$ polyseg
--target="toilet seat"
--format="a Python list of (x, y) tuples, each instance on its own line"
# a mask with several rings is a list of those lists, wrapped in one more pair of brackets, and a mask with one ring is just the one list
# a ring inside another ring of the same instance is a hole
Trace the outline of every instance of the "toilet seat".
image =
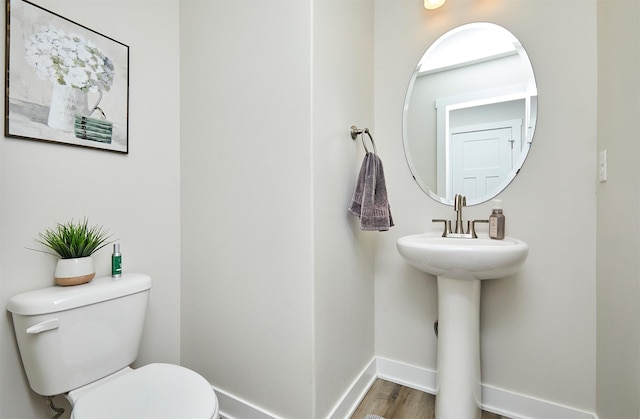
[(80, 394), (73, 406), (72, 418), (77, 419), (87, 418), (98, 419), (128, 418), (135, 419), (185, 418), (202, 419), (218, 418), (218, 403), (217, 398), (210, 384), (200, 375), (186, 368), (170, 364), (154, 363), (122, 374)]

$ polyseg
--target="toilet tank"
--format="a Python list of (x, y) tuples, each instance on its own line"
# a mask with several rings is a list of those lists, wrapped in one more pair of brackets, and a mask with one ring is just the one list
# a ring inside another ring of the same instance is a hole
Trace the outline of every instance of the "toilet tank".
[(7, 309), (12, 315), (15, 332), (24, 368), (31, 387), (36, 393), (46, 396), (65, 393), (111, 374), (129, 365), (137, 358), (143, 329), (151, 281), (149, 275), (129, 273), (116, 280), (109, 277), (97, 278), (86, 284), (68, 287), (54, 286), (17, 295), (9, 299)]

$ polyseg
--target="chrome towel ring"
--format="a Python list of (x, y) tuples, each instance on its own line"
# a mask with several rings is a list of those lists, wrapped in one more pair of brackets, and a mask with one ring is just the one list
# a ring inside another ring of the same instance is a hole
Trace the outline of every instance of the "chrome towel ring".
[(355, 126), (351, 126), (351, 136), (352, 140), (356, 140), (358, 135), (361, 135), (361, 140), (364, 148), (367, 153), (369, 152), (365, 142), (364, 136), (365, 132), (368, 136), (373, 147), (374, 152), (377, 156), (377, 151), (375, 143), (370, 132), (368, 128), (360, 129), (359, 129)]

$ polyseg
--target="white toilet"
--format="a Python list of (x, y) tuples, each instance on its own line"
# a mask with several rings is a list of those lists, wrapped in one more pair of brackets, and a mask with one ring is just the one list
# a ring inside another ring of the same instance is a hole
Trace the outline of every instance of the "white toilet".
[(169, 364), (151, 364), (135, 369), (128, 367), (138, 355), (152, 278), (143, 274), (124, 274), (117, 281), (109, 277), (97, 278), (86, 284), (68, 287), (54, 286), (17, 295), (8, 300), (7, 310), (11, 312), (22, 361), (31, 388), (37, 393), (44, 396), (64, 394), (72, 405), (72, 419), (152, 418), (168, 418), (219, 419), (219, 410), (217, 398), (210, 384), (200, 375), (186, 368)]

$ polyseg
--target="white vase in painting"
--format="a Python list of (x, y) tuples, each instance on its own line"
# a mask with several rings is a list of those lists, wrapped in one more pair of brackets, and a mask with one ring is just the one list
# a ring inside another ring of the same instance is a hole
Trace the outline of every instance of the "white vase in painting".
[(54, 83), (52, 92), (51, 101), (47, 125), (52, 128), (71, 133), (74, 130), (75, 114), (88, 115), (88, 104), (87, 93), (75, 88), (65, 85)]

